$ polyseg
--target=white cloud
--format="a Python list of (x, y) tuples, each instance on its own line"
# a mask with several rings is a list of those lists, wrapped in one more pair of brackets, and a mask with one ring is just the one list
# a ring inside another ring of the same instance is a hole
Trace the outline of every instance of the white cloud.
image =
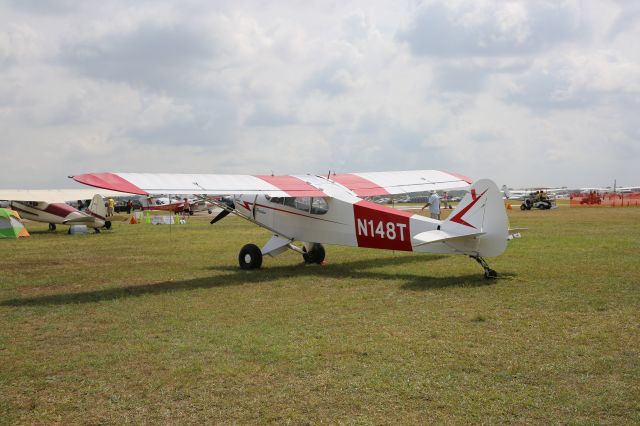
[(586, 1), (495, 2), (427, 1), (405, 8), (386, 2), (255, 3), (251, 0), (216, 2), (215, 7), (195, 1), (73, 2), (63, 0), (52, 2), (6, 2), (0, 6), (0, 142), (11, 159), (29, 159), (7, 162), (5, 186), (64, 186), (68, 174), (92, 171), (179, 171), (254, 173), (290, 173), (438, 168), (515, 185), (601, 185), (613, 179), (638, 183), (631, 160), (639, 157), (637, 115), (640, 84), (640, 54), (637, 50), (639, 8), (626, 2)]

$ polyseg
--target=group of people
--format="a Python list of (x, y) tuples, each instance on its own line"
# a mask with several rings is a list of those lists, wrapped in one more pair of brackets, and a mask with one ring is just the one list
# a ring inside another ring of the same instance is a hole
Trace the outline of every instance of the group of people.
[(533, 195), (533, 200), (536, 201), (547, 201), (549, 198), (547, 194), (542, 190), (537, 190)]

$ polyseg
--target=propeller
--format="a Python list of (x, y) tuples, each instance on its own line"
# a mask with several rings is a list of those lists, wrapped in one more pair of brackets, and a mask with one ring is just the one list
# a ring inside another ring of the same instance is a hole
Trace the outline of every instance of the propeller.
[(215, 217), (210, 221), (210, 224), (214, 224), (220, 220), (224, 218), (231, 213), (231, 211), (235, 209), (235, 204), (232, 198), (228, 197), (224, 197), (221, 201), (228, 207), (228, 209), (224, 209)]

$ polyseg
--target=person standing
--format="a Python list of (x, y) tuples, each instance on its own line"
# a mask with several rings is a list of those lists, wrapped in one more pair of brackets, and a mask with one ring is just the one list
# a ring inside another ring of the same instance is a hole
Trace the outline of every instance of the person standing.
[(115, 202), (113, 198), (109, 198), (108, 202), (107, 215), (108, 216), (113, 216), (114, 212)]
[(189, 216), (191, 212), (189, 201), (187, 198), (184, 198), (183, 203), (182, 217), (186, 220), (187, 216)]
[(440, 199), (436, 191), (433, 190), (428, 200), (427, 204), (420, 209), (423, 210), (427, 207), (429, 207), (430, 214), (430, 218), (440, 220)]
[(443, 208), (446, 209), (450, 209), (451, 207), (449, 204), (448, 193), (445, 191), (443, 194)]

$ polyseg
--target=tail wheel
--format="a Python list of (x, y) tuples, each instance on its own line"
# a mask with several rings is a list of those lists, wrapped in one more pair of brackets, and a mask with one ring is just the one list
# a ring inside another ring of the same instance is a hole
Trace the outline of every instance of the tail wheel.
[(313, 263), (320, 264), (324, 261), (326, 252), (324, 248), (321, 244), (317, 243), (313, 243), (308, 252), (306, 249), (306, 247), (302, 250), (306, 252), (303, 254), (303, 258), (306, 263)]
[(487, 269), (484, 273), (484, 277), (487, 279), (493, 279), (497, 278), (497, 273), (495, 270), (491, 269)]
[(262, 263), (262, 253), (259, 247), (254, 244), (248, 244), (243, 246), (239, 254), (239, 264), (241, 268), (246, 270), (253, 269), (257, 269), (261, 267)]

